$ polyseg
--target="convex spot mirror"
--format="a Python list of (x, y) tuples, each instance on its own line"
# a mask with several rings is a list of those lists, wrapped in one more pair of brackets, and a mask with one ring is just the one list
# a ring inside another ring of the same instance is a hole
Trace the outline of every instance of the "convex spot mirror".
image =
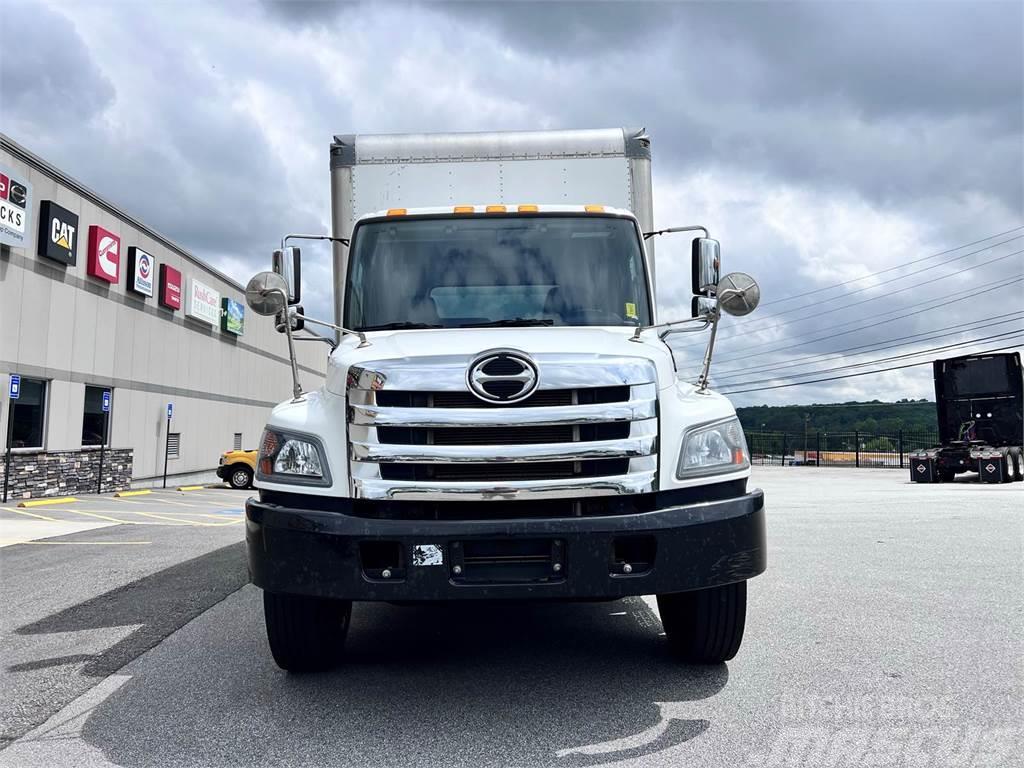
[(301, 299), (301, 255), (299, 247), (288, 247), (273, 251), (272, 268), (274, 272), (282, 276), (286, 280), (288, 296), (288, 304), (297, 304)]
[(692, 294), (703, 294), (712, 289), (719, 283), (720, 271), (720, 246), (719, 241), (709, 238), (695, 238), (692, 242)]
[(284, 309), (287, 303), (287, 292), (288, 286), (285, 278), (275, 272), (265, 271), (257, 274), (247, 284), (245, 293), (248, 306), (257, 314), (267, 316), (276, 314)]
[(760, 289), (758, 283), (750, 275), (740, 272), (733, 272), (722, 277), (717, 286), (716, 293), (718, 303), (722, 311), (734, 316), (743, 316), (751, 313), (758, 306), (760, 299)]

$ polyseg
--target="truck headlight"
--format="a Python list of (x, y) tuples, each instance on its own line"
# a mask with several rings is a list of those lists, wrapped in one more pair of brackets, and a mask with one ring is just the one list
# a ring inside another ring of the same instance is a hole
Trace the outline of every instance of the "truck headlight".
[(329, 474), (320, 441), (312, 436), (268, 428), (263, 431), (257, 465), (257, 478), (274, 482), (330, 486)]
[(677, 478), (682, 479), (707, 475), (720, 474), (745, 469), (750, 466), (749, 455), (743, 431), (738, 418), (732, 417), (727, 419), (694, 427), (685, 432), (683, 439), (677, 471)]

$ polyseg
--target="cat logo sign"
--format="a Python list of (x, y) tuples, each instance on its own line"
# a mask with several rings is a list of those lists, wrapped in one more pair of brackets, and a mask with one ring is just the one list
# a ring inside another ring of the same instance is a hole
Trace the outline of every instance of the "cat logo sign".
[(89, 241), (87, 273), (92, 276), (110, 283), (118, 283), (120, 275), (120, 239), (117, 235), (93, 224), (89, 229)]
[(41, 202), (38, 244), (39, 255), (72, 267), (77, 261), (76, 253), (78, 226), (78, 216), (49, 200)]

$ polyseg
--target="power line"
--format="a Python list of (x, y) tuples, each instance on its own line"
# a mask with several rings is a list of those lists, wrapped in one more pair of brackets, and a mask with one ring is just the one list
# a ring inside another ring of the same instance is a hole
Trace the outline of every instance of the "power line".
[[(924, 364), (924, 362), (918, 362), (889, 367), (870, 371), (866, 371), (819, 379), (793, 383), (739, 390), (721, 391), (720, 394), (729, 395), (783, 388), (826, 382), (905, 369)], [(1020, 345), (1012, 345), (974, 352), (970, 354), (979, 356), (1007, 350), (1015, 349)]]
[(797, 373), (741, 382), (725, 386), (747, 386), (753, 384), (775, 381), (782, 379), (800, 378), (870, 365), (929, 354), (958, 347), (999, 339), (1017, 334), (1024, 333), (1024, 328), (1019, 328), (1011, 331), (970, 340), (893, 356), (839, 366), (834, 368)]
[(1018, 226), (1006, 231), (995, 234), (960, 246), (927, 256), (916, 259), (905, 263), (828, 286), (823, 287), (766, 302), (761, 306), (768, 306), (819, 293), (893, 271), (918, 263), (954, 252), (1019, 230), (1024, 228), (1024, 226)]
[[(1006, 259), (1024, 253), (1024, 249), (1009, 253), (981, 263), (967, 267), (960, 271), (947, 274), (909, 286), (838, 307), (814, 313), (813, 317), (806, 317), (789, 320), (763, 327), (738, 327), (733, 334), (724, 338), (731, 338), (741, 332), (745, 335), (754, 332), (760, 332), (775, 329), (792, 324), (818, 318), (824, 315), (829, 314), (883, 299), (888, 299), (895, 295), (909, 291), (918, 289), (923, 286), (955, 277), (966, 271), (983, 267)], [(777, 317), (814, 306), (810, 303), (769, 317)], [(918, 273), (911, 273), (902, 277), (908, 277)], [(865, 288), (851, 293), (858, 293)], [(838, 295), (835, 299), (844, 298)]]
[[(856, 350), (866, 350), (857, 354), (859, 355), (908, 345), (901, 343), (895, 345), (888, 342), (900, 342), (924, 336), (938, 338), (977, 329), (972, 326), (995, 326), (1020, 320), (1024, 315), (1019, 311), (990, 317), (967, 323), (963, 323), (913, 334), (851, 347), (822, 354), (805, 356), (785, 363), (774, 362), (743, 369), (737, 368), (725, 370), (725, 376), (716, 377), (717, 382), (724, 378), (733, 378), (753, 373), (760, 373), (805, 365), (814, 360), (824, 361), (824, 358), (841, 356)], [(941, 333), (944, 331), (951, 331), (954, 333)], [(876, 347), (873, 349), (865, 349), (869, 347)]]
[[(1024, 276), (1017, 275), (1013, 280), (994, 281), (973, 288), (965, 289), (910, 305), (906, 308), (916, 307), (933, 302), (939, 302), (935, 305), (841, 332), (811, 339), (805, 341), (765, 350), (747, 355), (746, 359), (760, 356), (834, 338), (927, 312), (982, 295), (1024, 281)], [(858, 318), (853, 320), (818, 329), (823, 330), (842, 327), (853, 323), (862, 322), (864, 318)], [(758, 347), (745, 347), (731, 352), (744, 352)], [(896, 309), (881, 314), (885, 315), (902, 310)], [(958, 294), (966, 294), (957, 298), (952, 298)], [(737, 362), (733, 359), (721, 362)]]

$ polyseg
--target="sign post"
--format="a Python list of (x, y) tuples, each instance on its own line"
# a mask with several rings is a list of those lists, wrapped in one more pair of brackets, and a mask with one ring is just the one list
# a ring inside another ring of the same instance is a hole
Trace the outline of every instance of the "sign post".
[(102, 494), (102, 479), (105, 445), (107, 441), (111, 402), (111, 394), (110, 390), (104, 390), (102, 394), (102, 400), (103, 424), (101, 432), (101, 439), (97, 488), (97, 494)]
[(3, 502), (7, 504), (8, 496), (11, 452), (13, 439), (13, 413), (14, 401), (20, 398), (20, 387), (21, 381), (19, 375), (12, 374), (10, 378), (9, 393), (8, 420), (6, 441), (5, 462), (5, 469), (3, 491)]
[(167, 485), (168, 453), (169, 455), (169, 440), (172, 416), (173, 414), (173, 403), (167, 403), (166, 419), (165, 440), (164, 473), (163, 471), (163, 488), (166, 489)]

